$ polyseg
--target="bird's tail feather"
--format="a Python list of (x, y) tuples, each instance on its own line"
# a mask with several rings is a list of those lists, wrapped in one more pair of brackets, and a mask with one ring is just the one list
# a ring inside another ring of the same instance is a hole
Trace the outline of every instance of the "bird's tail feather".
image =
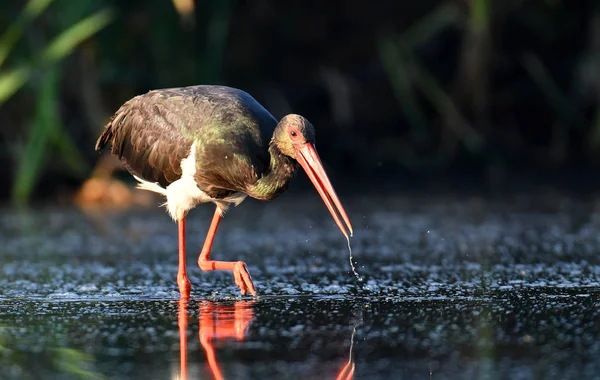
[(151, 191), (162, 195), (166, 197), (167, 193), (166, 189), (162, 187), (157, 183), (150, 182), (143, 179), (133, 174), (134, 178), (138, 181), (138, 184), (136, 188), (143, 190)]
[(114, 115), (107, 124), (104, 129), (104, 130), (98, 139), (95, 146), (95, 150), (98, 151), (104, 148), (108, 142), (112, 140), (113, 136), (112, 123), (113, 123)]

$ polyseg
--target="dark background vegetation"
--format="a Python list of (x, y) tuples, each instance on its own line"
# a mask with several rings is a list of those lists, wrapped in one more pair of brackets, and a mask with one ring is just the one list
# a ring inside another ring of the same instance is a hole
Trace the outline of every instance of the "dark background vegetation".
[(376, 178), (378, 187), (384, 181), (409, 187), (413, 184), (465, 183), (500, 189), (514, 183), (542, 182), (582, 186), (595, 182), (595, 171), (600, 165), (600, 2), (592, 0), (447, 0), (313, 1), (157, 0), (135, 1), (105, 0), (3, 0), (0, 7), (0, 199), (23, 203), (33, 198), (73, 193), (92, 174), (98, 158), (92, 147), (107, 118), (127, 99), (155, 88), (217, 83), (238, 87), (250, 92), (278, 118), (289, 112), (301, 113), (316, 125), (318, 150), (337, 181), (358, 182)]

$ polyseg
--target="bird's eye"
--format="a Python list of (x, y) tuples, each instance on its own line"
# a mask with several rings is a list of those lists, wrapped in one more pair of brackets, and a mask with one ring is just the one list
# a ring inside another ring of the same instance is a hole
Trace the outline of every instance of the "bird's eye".
[(297, 136), (297, 132), (294, 130), (293, 129), (290, 133), (290, 134), (292, 137), (296, 137)]

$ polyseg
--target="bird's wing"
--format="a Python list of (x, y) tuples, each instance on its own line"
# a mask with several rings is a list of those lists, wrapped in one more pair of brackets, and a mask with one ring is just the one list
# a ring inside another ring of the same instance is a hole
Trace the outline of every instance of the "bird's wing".
[(155, 90), (129, 100), (115, 114), (98, 140), (96, 150), (101, 149), (110, 141), (112, 145), (112, 153), (121, 158), (132, 173), (148, 181), (157, 182), (164, 187), (181, 177), (181, 161), (189, 155), (192, 144), (196, 143), (196, 181), (199, 188), (213, 198), (223, 198), (235, 191), (243, 191), (259, 177), (269, 165), (268, 145), (277, 121), (273, 116), (248, 94), (240, 90), (222, 86), (191, 86), (180, 88)]
[(181, 177), (181, 161), (189, 155), (193, 139), (188, 138), (187, 133), (186, 119), (181, 117), (192, 104), (185, 96), (178, 96), (167, 95), (157, 91), (152, 91), (146, 94), (133, 98), (121, 106), (105, 127), (104, 131), (97, 141), (96, 150), (100, 150), (110, 142), (112, 146), (111, 152), (120, 158), (129, 171), (147, 181), (156, 182), (165, 187)]
[(222, 198), (233, 192), (244, 192), (257, 181), (261, 174), (268, 168), (269, 162), (268, 148), (259, 143), (253, 134), (253, 129), (242, 124), (238, 130), (223, 128), (220, 132), (220, 138), (211, 140), (201, 140), (197, 146), (197, 158), (198, 162), (195, 175), (196, 182), (199, 188), (213, 198)]

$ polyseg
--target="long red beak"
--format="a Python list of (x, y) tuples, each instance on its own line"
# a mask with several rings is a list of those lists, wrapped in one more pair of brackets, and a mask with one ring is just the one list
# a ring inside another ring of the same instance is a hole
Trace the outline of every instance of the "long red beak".
[[(297, 160), (306, 172), (308, 176), (317, 190), (334, 219), (337, 225), (346, 238), (348, 238), (347, 229), (352, 237), (353, 229), (347, 215), (330, 182), (315, 148), (313, 144), (308, 143), (299, 146), (295, 146), (297, 153)], [(341, 220), (340, 216), (345, 221), (345, 227)]]

